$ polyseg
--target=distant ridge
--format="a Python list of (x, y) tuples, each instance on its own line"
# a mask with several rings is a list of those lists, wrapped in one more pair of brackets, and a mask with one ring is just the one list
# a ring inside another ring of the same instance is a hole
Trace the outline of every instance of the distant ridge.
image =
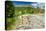
[(15, 5), (15, 7), (32, 7), (32, 5)]

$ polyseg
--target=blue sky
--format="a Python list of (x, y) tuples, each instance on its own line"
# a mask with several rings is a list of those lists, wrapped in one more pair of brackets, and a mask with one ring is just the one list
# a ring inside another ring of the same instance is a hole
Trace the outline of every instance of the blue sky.
[(35, 7), (37, 6), (37, 2), (29, 2), (17, 1), (13, 1), (13, 5), (16, 6), (20, 6), (27, 5), (25, 6), (29, 5), (33, 5), (31, 6)]
[(18, 5), (28, 4), (32, 4), (37, 2), (27, 2), (17, 1), (13, 1), (13, 4)]
[(46, 5), (44, 3), (34, 2), (28, 2), (16, 1), (12, 1), (14, 6), (18, 5), (17, 6), (27, 5), (31, 5), (36, 8), (38, 7), (42, 8), (44, 8), (42, 7)]

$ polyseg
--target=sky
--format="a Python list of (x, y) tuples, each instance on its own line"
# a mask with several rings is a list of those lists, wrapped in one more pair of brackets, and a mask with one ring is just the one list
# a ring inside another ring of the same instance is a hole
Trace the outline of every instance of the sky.
[(35, 2), (27, 2), (17, 1), (13, 1), (14, 4), (19, 5), (28, 4), (37, 3)]
[(17, 1), (13, 1), (13, 5), (16, 6), (20, 6), (27, 5), (31, 5), (36, 8), (39, 7), (43, 9), (45, 7), (42, 7), (46, 5), (44, 3), (34, 2), (27, 2)]
[(20, 6), (27, 5), (25, 6), (31, 5), (35, 7), (37, 3), (38, 2), (27, 2), (17, 1), (13, 1), (13, 5), (16, 6)]

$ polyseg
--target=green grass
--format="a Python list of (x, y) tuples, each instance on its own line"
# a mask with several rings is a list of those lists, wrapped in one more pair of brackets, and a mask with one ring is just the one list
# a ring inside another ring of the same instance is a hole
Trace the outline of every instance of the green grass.
[(7, 18), (7, 27), (8, 29), (12, 29), (12, 27), (10, 26), (14, 25), (15, 20), (16, 22), (15, 18)]

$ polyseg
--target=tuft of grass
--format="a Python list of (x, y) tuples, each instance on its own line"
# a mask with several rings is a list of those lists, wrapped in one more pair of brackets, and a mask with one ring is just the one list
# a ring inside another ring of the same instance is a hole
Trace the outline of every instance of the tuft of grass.
[(6, 23), (7, 27), (6, 25), (7, 30), (13, 29), (12, 28), (12, 24), (13, 26), (16, 21), (15, 18), (7, 18), (7, 23), (6, 21), (7, 25)]

